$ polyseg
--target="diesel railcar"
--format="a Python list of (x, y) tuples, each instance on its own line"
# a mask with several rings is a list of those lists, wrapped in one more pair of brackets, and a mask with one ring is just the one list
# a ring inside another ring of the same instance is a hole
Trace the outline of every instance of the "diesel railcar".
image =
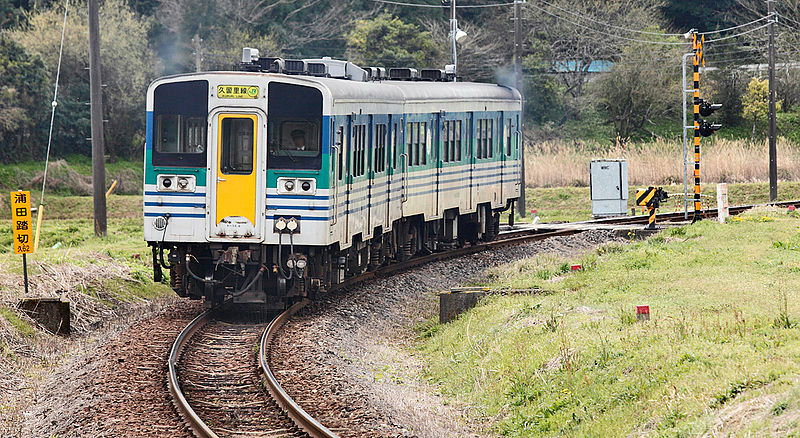
[(346, 278), (396, 260), (403, 260), (421, 252), (438, 251), (496, 237), (499, 227), (499, 214), (520, 197), (521, 97), (515, 89), (491, 84), (418, 79), (413, 69), (393, 69), (386, 78), (381, 69), (362, 69), (346, 61), (255, 58), (243, 64), (248, 71), (210, 72), (163, 77), (151, 83), (147, 93), (147, 133), (144, 158), (144, 238), (152, 248), (155, 280), (161, 281), (162, 267), (168, 270), (170, 285), (181, 296), (215, 303), (225, 299), (280, 308), (301, 297), (318, 295)]

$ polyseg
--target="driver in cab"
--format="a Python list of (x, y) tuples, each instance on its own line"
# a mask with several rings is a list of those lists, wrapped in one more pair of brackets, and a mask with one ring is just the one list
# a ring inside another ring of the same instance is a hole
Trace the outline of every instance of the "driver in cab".
[(293, 144), (294, 150), (301, 151), (306, 150), (306, 146), (305, 131), (298, 129), (296, 129), (291, 132), (291, 136)]

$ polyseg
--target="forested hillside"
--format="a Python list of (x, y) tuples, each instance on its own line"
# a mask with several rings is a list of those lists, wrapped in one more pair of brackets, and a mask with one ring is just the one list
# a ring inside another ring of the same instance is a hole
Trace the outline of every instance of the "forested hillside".
[[(234, 68), (243, 47), (257, 47), (262, 54), (293, 58), (327, 56), (349, 59), (363, 66), (441, 67), (452, 61), (449, 43), (449, 8), (439, 0), (409, 0), (402, 2), (364, 0), (104, 0), (100, 10), (107, 153), (114, 158), (138, 158), (144, 139), (144, 103), (146, 86), (157, 76), (184, 72)], [(765, 16), (765, 2), (757, 0), (730, 0), (711, 2), (672, 0), (645, 2), (630, 0), (528, 0), (522, 7), (523, 51), (527, 125), (533, 138), (599, 137), (607, 140), (680, 135), (673, 125), (680, 110), (680, 60), (687, 47), (681, 34), (693, 28), (703, 31), (726, 29)], [(42, 159), (45, 151), (65, 3), (51, 0), (0, 0), (0, 162)], [(513, 3), (497, 0), (459, 0), (458, 24), (469, 36), (459, 43), (459, 73), (464, 79), (512, 84)], [(89, 153), (87, 6), (80, 1), (69, 4), (52, 153), (58, 156)], [(707, 93), (727, 103), (722, 113), (731, 135), (754, 136), (764, 122), (758, 116), (746, 118), (741, 102), (753, 73), (735, 67), (765, 62), (765, 29), (758, 29), (707, 47), (707, 67), (718, 67), (707, 75)], [(796, 120), (792, 112), (798, 100), (797, 70), (787, 68), (779, 73), (779, 94), (785, 119)], [(778, 35), (778, 63), (792, 60), (796, 53), (797, 32), (786, 19)], [(777, 7), (782, 15), (800, 21), (800, 1), (782, 0)]]

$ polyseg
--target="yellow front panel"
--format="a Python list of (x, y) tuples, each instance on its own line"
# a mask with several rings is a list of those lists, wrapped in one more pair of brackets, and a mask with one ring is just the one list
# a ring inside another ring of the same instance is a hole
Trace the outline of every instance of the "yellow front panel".
[(216, 215), (216, 224), (226, 217), (233, 216), (239, 216), (250, 220), (251, 224), (256, 225), (256, 195), (257, 115), (227, 114), (221, 114), (218, 119), (217, 160)]

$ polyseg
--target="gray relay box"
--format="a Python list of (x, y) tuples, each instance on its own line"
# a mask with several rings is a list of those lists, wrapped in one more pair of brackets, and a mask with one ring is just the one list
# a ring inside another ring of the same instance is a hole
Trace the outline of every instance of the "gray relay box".
[(604, 159), (602, 160), (591, 160), (590, 165), (590, 188), (592, 204), (592, 213), (594, 217), (619, 216), (625, 216), (627, 212), (628, 188), (628, 169), (626, 159)]

